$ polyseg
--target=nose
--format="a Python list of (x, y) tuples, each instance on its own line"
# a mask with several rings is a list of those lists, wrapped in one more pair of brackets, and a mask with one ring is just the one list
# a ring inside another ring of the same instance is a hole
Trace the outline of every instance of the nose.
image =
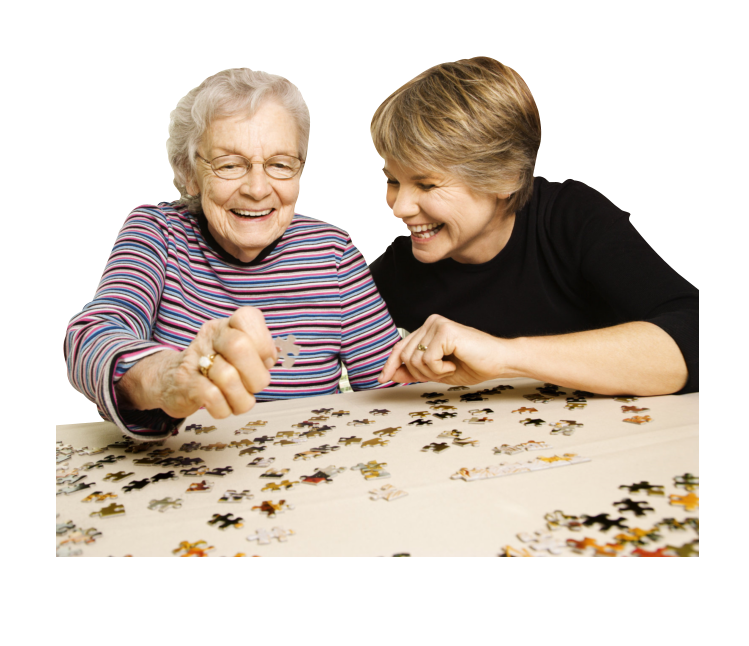
[(269, 180), (270, 179), (265, 172), (262, 162), (254, 162), (245, 176), (241, 189), (242, 193), (257, 201), (261, 200), (269, 195), (272, 189)]
[(401, 186), (396, 189), (394, 199), (392, 202), (391, 207), (395, 216), (402, 219), (412, 217), (419, 214), (419, 205), (414, 192)]

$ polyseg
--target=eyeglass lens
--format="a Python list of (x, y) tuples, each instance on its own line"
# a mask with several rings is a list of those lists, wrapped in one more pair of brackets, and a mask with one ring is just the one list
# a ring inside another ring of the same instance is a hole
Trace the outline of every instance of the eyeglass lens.
[[(226, 179), (237, 179), (242, 177), (248, 173), (251, 167), (251, 163), (244, 157), (237, 155), (229, 155), (216, 158), (210, 162), (215, 173), (220, 177)], [(289, 179), (295, 176), (298, 172), (301, 166), (301, 161), (293, 157), (283, 155), (279, 155), (270, 158), (264, 162), (264, 168), (266, 173), (271, 177), (279, 179)]]

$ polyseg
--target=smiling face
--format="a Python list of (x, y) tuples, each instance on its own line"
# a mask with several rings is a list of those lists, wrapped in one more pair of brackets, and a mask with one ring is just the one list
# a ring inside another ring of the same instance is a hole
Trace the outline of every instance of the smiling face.
[(283, 234), (294, 216), (301, 172), (291, 179), (279, 180), (269, 177), (263, 169), (262, 162), (275, 155), (299, 156), (297, 126), (292, 116), (276, 103), (268, 102), (261, 106), (252, 117), (237, 116), (215, 119), (205, 133), (198, 148), (198, 154), (207, 161), (223, 155), (240, 154), (254, 163), (250, 171), (240, 179), (228, 180), (217, 177), (207, 163), (197, 160), (195, 177), (186, 184), (191, 194), (200, 194), (202, 208), (208, 222), (209, 230), (219, 244), (231, 255), (243, 262), (250, 262), (267, 246)]
[(386, 157), (384, 171), (387, 178), (387, 202), (395, 216), (402, 219), (410, 231), (414, 257), (420, 262), (431, 263), (450, 257), (460, 263), (475, 264), (487, 262), (499, 253), (509, 239), (514, 222), (514, 214), (505, 214), (504, 206), (508, 194), (493, 194), (477, 193), (451, 175), (420, 171), (402, 165)]

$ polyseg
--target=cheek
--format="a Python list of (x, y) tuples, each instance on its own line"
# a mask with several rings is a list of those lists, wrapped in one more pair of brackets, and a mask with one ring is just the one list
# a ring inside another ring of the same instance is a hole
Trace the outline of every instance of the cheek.
[(386, 201), (389, 207), (393, 209), (396, 200), (397, 194), (397, 189), (389, 184), (386, 191)]

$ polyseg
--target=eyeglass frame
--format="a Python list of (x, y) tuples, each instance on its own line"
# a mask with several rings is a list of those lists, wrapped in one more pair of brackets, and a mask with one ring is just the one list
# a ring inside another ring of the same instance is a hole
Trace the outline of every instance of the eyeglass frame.
[[(209, 161), (204, 158), (196, 152), (196, 157), (210, 166), (213, 173), (220, 179), (227, 181), (232, 181), (244, 178), (251, 170), (253, 165), (262, 163), (265, 174), (272, 179), (282, 181), (287, 181), (293, 179), (298, 176), (305, 164), (305, 160), (300, 159), (291, 155), (280, 154), (272, 156), (262, 162), (253, 162), (242, 155), (236, 154), (221, 155)], [(214, 161), (223, 157), (240, 157), (246, 161), (248, 165), (247, 171), (242, 176), (235, 178), (226, 178), (219, 176), (213, 165)], [(296, 160), (300, 162), (300, 166), (296, 173), (290, 177), (280, 178), (270, 175), (266, 167), (267, 162), (276, 157), (288, 157)]]

